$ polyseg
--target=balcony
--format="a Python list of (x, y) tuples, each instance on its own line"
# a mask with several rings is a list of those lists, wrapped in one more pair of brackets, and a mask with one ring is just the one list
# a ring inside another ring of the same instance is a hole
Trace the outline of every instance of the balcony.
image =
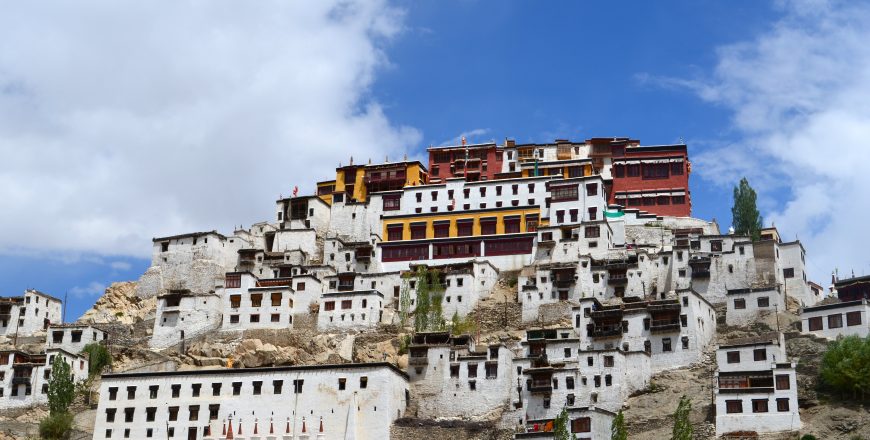
[(31, 377), (13, 377), (12, 381), (12, 385), (14, 386), (21, 385), (31, 385)]
[(589, 335), (593, 337), (607, 337), (618, 336), (622, 334), (623, 332), (622, 324), (613, 324), (609, 325), (594, 326), (589, 330)]
[(529, 384), (528, 389), (529, 392), (534, 394), (539, 393), (543, 393), (548, 394), (552, 393), (552, 384), (551, 380), (547, 379), (548, 380), (534, 380)]
[(681, 325), (679, 319), (665, 319), (663, 320), (652, 320), (650, 326), (650, 330), (652, 333), (674, 331), (678, 331)]
[(566, 280), (556, 280), (554, 283), (555, 288), (560, 289), (568, 289), (575, 284), (573, 279), (568, 279)]
[(705, 279), (710, 278), (710, 273), (709, 266), (705, 267), (707, 268), (698, 267), (700, 268), (692, 268), (691, 278), (694, 279)]
[(751, 393), (766, 394), (770, 394), (774, 392), (774, 387), (753, 387), (731, 388), (721, 388), (717, 389), (719, 394), (746, 394)]
[(609, 286), (610, 285), (616, 285), (614, 286), (622, 285), (626, 285), (627, 283), (628, 278), (624, 275), (609, 275), (607, 281)]
[(409, 365), (418, 366), (428, 365), (428, 356), (415, 356), (413, 357), (409, 357), (408, 361)]
[(679, 303), (674, 301), (669, 301), (667, 302), (651, 302), (647, 308), (651, 313), (658, 312), (673, 311), (678, 312), (682, 309)]

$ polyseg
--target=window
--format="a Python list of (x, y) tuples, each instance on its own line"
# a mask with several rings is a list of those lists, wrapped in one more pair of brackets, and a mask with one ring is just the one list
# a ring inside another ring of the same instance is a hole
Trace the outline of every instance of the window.
[(192, 397), (198, 397), (200, 396), (201, 384), (193, 384), (192, 387)]
[(210, 404), (209, 407), (209, 420), (217, 420), (219, 415), (220, 404)]
[(446, 222), (433, 224), (434, 234), (434, 238), (444, 238), (449, 237), (449, 230), (450, 226), (449, 221)]
[(473, 227), (474, 219), (462, 219), (456, 221), (457, 233), (458, 236), (471, 236), (473, 233)]
[(567, 201), (571, 201), (578, 200), (578, 187), (575, 185), (571, 185), (569, 186), (555, 186), (551, 188), (551, 195), (552, 201), (556, 202)]
[(787, 373), (782, 375), (776, 375), (775, 379), (776, 381), (776, 390), (786, 390), (790, 389), (790, 377)]
[(519, 185), (515, 184), (511, 186), (512, 188), (512, 193), (513, 195), (517, 195), (518, 193), (518, 186)]
[(344, 310), (352, 308), (352, 300), (342, 300), (341, 303), (341, 309)]
[(675, 205), (678, 205), (685, 204), (685, 196), (673, 196), (671, 199), (671, 203)]
[(388, 225), (387, 228), (388, 241), (398, 241), (403, 239), (403, 233), (404, 225), (401, 224), (397, 225)]
[(117, 398), (118, 387), (110, 387), (109, 390), (109, 400), (116, 400)]
[(283, 384), (283, 380), (273, 380), (273, 394), (278, 395), (282, 393)]
[(262, 394), (262, 381), (254, 381), (252, 385), (253, 385), (253, 393), (254, 395), (258, 395)]
[(566, 377), (566, 388), (569, 389), (574, 389), (575, 383), (574, 378), (572, 377)]
[(422, 223), (412, 223), (410, 226), (411, 239), (413, 240), (426, 239), (426, 223), (424, 222)]
[(669, 175), (669, 168), (668, 164), (643, 164), (642, 168), (643, 170), (643, 179), (656, 179), (667, 178)]
[(270, 294), (271, 304), (274, 307), (280, 306), (282, 301), (282, 293), (278, 292), (274, 292)]
[(250, 316), (250, 320), (249, 318), (250, 323), (259, 323), (260, 321), (260, 315), (258, 314), (253, 314), (251, 315)]
[(496, 234), (496, 218), (485, 218), (480, 220), (481, 234), (484, 235), (492, 235)]
[(456, 364), (458, 365), (450, 365), (450, 377), (458, 378), (459, 376), (460, 365)]
[(783, 274), (784, 278), (793, 278), (794, 276), (794, 269), (792, 268), (787, 268), (783, 269)]
[(615, 164), (614, 167), (615, 172), (615, 176), (619, 178), (625, 177), (625, 166), (620, 164)]
[(212, 395), (215, 396), (220, 396), (221, 388), (222, 384), (220, 383), (212, 383)]
[(762, 348), (761, 349), (757, 349), (753, 350), (753, 357), (754, 361), (765, 361), (767, 360), (766, 349)]
[(295, 394), (299, 394), (301, 393), (303, 388), (304, 380), (300, 379), (296, 380), (293, 380), (294, 392)]
[(683, 165), (683, 161), (678, 161), (680, 162), (672, 162), (670, 165), (670, 173), (673, 175), (683, 175), (684, 173)]
[(745, 299), (741, 298), (737, 298), (739, 299), (734, 299), (734, 309), (745, 309), (746, 307), (746, 303)]
[(338, 390), (345, 390), (346, 388), (346, 378), (339, 378), (338, 381)]
[(136, 387), (134, 386), (128, 386), (127, 389), (127, 399), (129, 400), (133, 400), (135, 399), (135, 395)]
[(760, 297), (758, 298), (757, 299), (757, 303), (758, 307), (763, 308), (769, 307), (770, 306), (769, 301), (769, 297)]
[(682, 345), (682, 349), (689, 349), (689, 338), (686, 336), (682, 336), (681, 339)]
[(367, 387), (368, 378), (365, 376), (364, 376), (360, 378), (360, 389), (366, 389)]
[(604, 356), (604, 362), (603, 360), (604, 366), (605, 367), (613, 367), (614, 365), (614, 356), (613, 356), (607, 355), (609, 356)]
[(564, 357), (566, 358), (570, 358), (571, 356), (571, 348), (564, 348)]
[(713, 252), (721, 252), (722, 250), (722, 244), (723, 244), (721, 240), (712, 240), (710, 243), (712, 253)]
[(842, 327), (843, 323), (842, 322), (842, 314), (834, 314), (828, 316), (828, 327), (829, 329), (838, 328)]
[(734, 363), (739, 363), (740, 361), (740, 352), (738, 351), (731, 351), (726, 353), (727, 359), (727, 363), (731, 364)]
[(598, 184), (596, 183), (591, 183), (586, 185), (586, 192), (588, 196), (594, 196), (598, 194)]
[(571, 433), (587, 433), (591, 432), (591, 417), (581, 417), (571, 421)]
[(768, 399), (752, 399), (752, 413), (768, 413)]
[(174, 384), (172, 385), (171, 386), (171, 397), (174, 398), (178, 398), (180, 395), (181, 384)]
[(594, 226), (585, 226), (584, 229), (584, 237), (587, 238), (599, 238), (600, 236), (600, 226), (596, 225)]
[(155, 385), (151, 385), (153, 386), (149, 386), (149, 398), (152, 399), (156, 399), (158, 394), (159, 386)]
[(579, 214), (577, 209), (571, 209), (569, 210), (570, 220), (573, 224), (574, 223), (578, 222), (578, 214)]
[(485, 370), (486, 378), (489, 379), (496, 379), (498, 375), (497, 373), (498, 371), (498, 364), (496, 363), (488, 363), (486, 364), (485, 365)]
[(818, 331), (823, 329), (823, 318), (821, 317), (811, 317), (813, 318), (809, 318), (808, 322), (809, 330), (812, 331)]
[(850, 312), (846, 313), (847, 326), (854, 326), (861, 325), (862, 322), (861, 313), (860, 311)]
[(114, 422), (115, 418), (116, 410), (116, 408), (107, 408), (106, 411), (106, 422)]
[(505, 217), (504, 222), (505, 233), (509, 234), (518, 233), (520, 232), (520, 217), (511, 218)]
[(743, 413), (742, 406), (742, 400), (726, 400), (726, 413), (732, 414), (735, 413)]
[(330, 311), (335, 310), (335, 301), (326, 301), (324, 304), (324, 310), (326, 311)]
[(189, 421), (195, 421), (199, 420), (198, 413), (199, 415), (199, 405), (190, 405), (189, 408)]
[(468, 364), (467, 367), (468, 373), (468, 377), (471, 378), (476, 378), (477, 376), (477, 369), (478, 365), (476, 364)]
[(780, 412), (788, 412), (789, 410), (789, 399), (787, 398), (778, 398), (776, 399), (777, 407), (777, 411)]
[(170, 406), (168, 409), (168, 417), (169, 421), (177, 421), (179, 408), (178, 406)]
[(147, 407), (146, 410), (146, 422), (153, 422), (155, 419), (156, 409), (158, 408), (154, 407)]
[(241, 382), (233, 382), (232, 385), (233, 391), (233, 395), (240, 395), (241, 388), (242, 384)]
[(124, 409), (125, 421), (127, 423), (132, 423), (134, 419), (135, 408), (134, 408), (129, 407)]
[(270, 321), (273, 323), (279, 323), (280, 321), (280, 314), (271, 314), (270, 317)]

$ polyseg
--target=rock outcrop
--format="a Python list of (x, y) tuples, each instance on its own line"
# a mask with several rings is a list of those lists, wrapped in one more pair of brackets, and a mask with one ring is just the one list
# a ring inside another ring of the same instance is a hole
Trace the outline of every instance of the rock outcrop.
[(153, 317), (156, 310), (156, 297), (144, 299), (136, 296), (137, 282), (119, 282), (113, 284), (106, 289), (104, 295), (99, 298), (91, 309), (87, 310), (78, 321), (99, 324), (122, 324), (126, 326), (132, 326), (139, 322)]

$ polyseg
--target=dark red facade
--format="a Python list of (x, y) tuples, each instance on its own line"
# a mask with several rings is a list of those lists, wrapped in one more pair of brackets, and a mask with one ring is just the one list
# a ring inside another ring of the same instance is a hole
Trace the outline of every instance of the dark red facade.
[(429, 175), (431, 183), (439, 183), (449, 178), (464, 178), (468, 181), (493, 180), (496, 174), (501, 172), (503, 157), (503, 151), (494, 143), (449, 147), (437, 147), (429, 148)]
[(689, 188), (690, 163), (685, 145), (674, 145), (642, 147), (629, 144), (627, 145), (613, 145), (612, 150), (612, 186), (609, 192), (609, 203), (622, 205), (626, 208), (638, 209), (662, 216), (691, 216), (691, 200)]

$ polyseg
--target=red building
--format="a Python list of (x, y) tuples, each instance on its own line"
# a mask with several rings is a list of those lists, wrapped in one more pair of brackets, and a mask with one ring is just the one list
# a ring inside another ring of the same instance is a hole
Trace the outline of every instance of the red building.
[(441, 183), (450, 178), (463, 178), (468, 181), (493, 180), (496, 174), (501, 172), (503, 156), (502, 148), (493, 143), (466, 145), (463, 139), (463, 146), (433, 147), (428, 148), (429, 156), (429, 177), (430, 183)]
[[(664, 216), (691, 216), (691, 200), (689, 188), (689, 177), (691, 170), (686, 145), (640, 146), (638, 142), (625, 139), (611, 140), (610, 148), (612, 164), (611, 170), (612, 180), (612, 187), (609, 192), (609, 203), (622, 205), (627, 208), (633, 208)], [(595, 147), (602, 144), (602, 140), (594, 139), (589, 141), (593, 145), (592, 152), (596, 151)], [(604, 150), (599, 147), (598, 151)]]

